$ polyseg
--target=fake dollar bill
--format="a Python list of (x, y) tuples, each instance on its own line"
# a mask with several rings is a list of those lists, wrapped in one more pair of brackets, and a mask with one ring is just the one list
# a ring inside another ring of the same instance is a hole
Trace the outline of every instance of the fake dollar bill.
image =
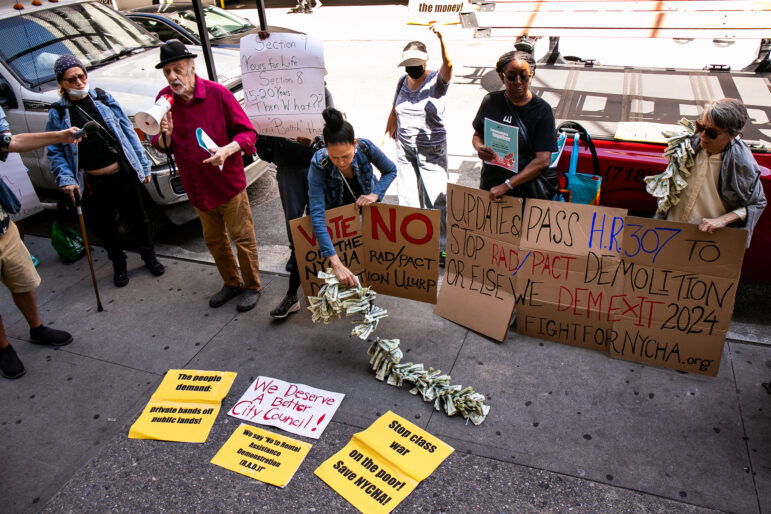
[(647, 192), (657, 199), (657, 212), (664, 215), (679, 202), (681, 193), (688, 185), (686, 180), (690, 175), (695, 163), (695, 157), (690, 141), (695, 132), (695, 127), (691, 122), (684, 118), (677, 123), (685, 128), (685, 131), (670, 132), (666, 131), (661, 132), (667, 139), (667, 147), (663, 155), (669, 159), (668, 165), (663, 173), (645, 178)]
[[(476, 392), (470, 387), (451, 384), (451, 377), (432, 368), (425, 369), (424, 365), (419, 363), (401, 363), (403, 354), (399, 347), (400, 341), (396, 339), (383, 339), (375, 338), (368, 350), (371, 368), (375, 373), (376, 379), (401, 388), (405, 381), (414, 385), (410, 392), (415, 395), (420, 394), (424, 400), (433, 402), (435, 410), (443, 410), (449, 417), (457, 414), (477, 425), (482, 423), (489, 412), (490, 406), (484, 404), (485, 396)], [(343, 312), (348, 316), (359, 314), (359, 320), (355, 324), (351, 333), (363, 340), (367, 340), (375, 331), (380, 320), (388, 316), (386, 309), (372, 305), (377, 294), (368, 287), (362, 287), (357, 283), (357, 287), (349, 287), (341, 284), (332, 270), (328, 268), (327, 272), (319, 272), (318, 277), (325, 282), (317, 295), (308, 297), (308, 309), (312, 314), (312, 321), (326, 324), (335, 317), (340, 318)]]

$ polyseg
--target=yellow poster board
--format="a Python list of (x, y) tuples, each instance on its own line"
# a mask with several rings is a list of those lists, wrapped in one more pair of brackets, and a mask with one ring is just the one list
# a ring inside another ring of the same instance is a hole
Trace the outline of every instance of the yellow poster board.
[(130, 429), (128, 438), (200, 443), (205, 442), (219, 412), (221, 399), (226, 396), (236, 376), (235, 372), (206, 371), (196, 370), (176, 370), (169, 370), (161, 383), (154, 393), (140, 416)]
[(389, 410), (363, 432), (355, 434), (347, 445), (315, 470), (315, 474), (359, 510), (366, 513), (388, 513), (413, 491), (420, 481), (428, 477), (454, 450), (444, 442)]
[(211, 463), (260, 481), (280, 487), (285, 487), (291, 479), (308, 453), (312, 445), (308, 443), (280, 435), (245, 424), (241, 424), (212, 459)]
[(152, 397), (158, 399), (185, 401), (220, 402), (227, 394), (236, 376), (236, 372), (189, 370), (169, 370)]

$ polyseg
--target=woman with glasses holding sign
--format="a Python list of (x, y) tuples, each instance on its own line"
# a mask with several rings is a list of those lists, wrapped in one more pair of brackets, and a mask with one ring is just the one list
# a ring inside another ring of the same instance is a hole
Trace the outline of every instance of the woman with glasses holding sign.
[(681, 191), (678, 202), (667, 211), (666, 220), (698, 224), (701, 231), (711, 233), (715, 230), (729, 225), (745, 227), (749, 230), (748, 247), (752, 236), (752, 231), (766, 204), (766, 199), (760, 180), (760, 171), (750, 149), (739, 137), (748, 117), (746, 107), (737, 99), (724, 98), (713, 102), (707, 106), (701, 119), (695, 122), (696, 132), (690, 143), (695, 157), (691, 174), (686, 180), (688, 185)]
[[(326, 147), (319, 149), (313, 156), (308, 173), (309, 193), (309, 208), (313, 230), (319, 244), (321, 257), (328, 258), (336, 276), (343, 283), (349, 286), (356, 286), (355, 276), (337, 255), (327, 228), (325, 217), (326, 210), (353, 203), (360, 207), (382, 200), (391, 182), (397, 177), (397, 167), (383, 152), (367, 139), (356, 139), (352, 125), (344, 119), (343, 113), (329, 106), (321, 113), (325, 122), (323, 134)], [(373, 164), (380, 172), (382, 177), (378, 181), (373, 172)]]
[[(504, 195), (526, 198), (553, 199), (558, 189), (557, 171), (549, 168), (552, 151), (557, 151), (555, 119), (550, 104), (532, 93), (529, 88), (536, 66), (535, 60), (530, 52), (516, 50), (505, 53), (497, 60), (496, 68), (505, 90), (490, 93), (485, 96), (472, 123), (474, 130), (472, 144), (483, 164), (480, 185), (480, 189), (489, 191), (491, 200), (498, 200)], [(512, 170), (491, 161), (501, 162), (485, 139), (485, 119), (504, 129), (497, 132), (513, 133), (508, 127), (517, 128), (516, 168)]]

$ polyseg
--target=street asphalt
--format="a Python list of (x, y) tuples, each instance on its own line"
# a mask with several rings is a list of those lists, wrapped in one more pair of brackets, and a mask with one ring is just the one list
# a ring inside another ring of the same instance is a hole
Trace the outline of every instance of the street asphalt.
[[(380, 337), (399, 338), (406, 360), (425, 363), (484, 394), (492, 411), (480, 427), (437, 411), (407, 390), (378, 382), (369, 368), (366, 344), (351, 336), (347, 319), (314, 326), (306, 310), (277, 323), (268, 314), (284, 295), (288, 281), (282, 269), (288, 252), (273, 176), (269, 173), (250, 189), (257, 228), (264, 292), (254, 311), (237, 314), (234, 302), (215, 310), (207, 306), (208, 297), (222, 284), (197, 235), (197, 224), (165, 232), (158, 246), (167, 274), (154, 278), (144, 269), (138, 255), (129, 254), (129, 286), (120, 289), (113, 287), (111, 267), (102, 248), (95, 248), (94, 259), (104, 311), (98, 313), (86, 260), (63, 265), (45, 237), (29, 235), (24, 240), (39, 261), (42, 284), (37, 293), (43, 323), (72, 332), (75, 342), (58, 350), (28, 343), (28, 328), (4, 287), (0, 293), (0, 310), (7, 333), (28, 371), (20, 380), (0, 380), (0, 512), (141, 512), (176, 511), (355, 512), (353, 507), (313, 474), (314, 469), (389, 409), (446, 442), (456, 450), (394, 512), (771, 512), (771, 396), (760, 385), (771, 378), (771, 286), (741, 284), (718, 375), (712, 378), (617, 360), (600, 353), (511, 333), (499, 344), (433, 314), (431, 305), (385, 296), (377, 300), (390, 313), (377, 330)], [(258, 375), (306, 384), (347, 395), (320, 440), (304, 439), (314, 446), (287, 487), (279, 489), (210, 464), (212, 457), (241, 422), (225, 414)], [(238, 373), (205, 444), (128, 439), (128, 431), (169, 368), (233, 371)], [(376, 117), (362, 114), (363, 94), (356, 98), (334, 71), (345, 68), (344, 58), (328, 54), (330, 78), (364, 134), (382, 133), (387, 111)], [(386, 42), (388, 21), (404, 15), (404, 6), (380, 6), (353, 17), (384, 20), (368, 34), (381, 42), (367, 41), (362, 25), (351, 24), (358, 57)], [(456, 182), (472, 186), (474, 161), (462, 132), (450, 161)], [(340, 18), (343, 7), (324, 7), (301, 20)], [(387, 44), (396, 48), (413, 35), (399, 32)], [(279, 24), (285, 10), (268, 10), (271, 23)], [(377, 102), (394, 87), (390, 82), (376, 90)], [(341, 48), (345, 36), (338, 34), (328, 48)], [(462, 115), (477, 107), (479, 94)]]

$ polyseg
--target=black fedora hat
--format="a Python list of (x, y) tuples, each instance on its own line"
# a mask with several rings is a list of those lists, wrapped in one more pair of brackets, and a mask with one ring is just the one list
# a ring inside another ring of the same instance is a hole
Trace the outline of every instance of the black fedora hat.
[(157, 69), (161, 69), (166, 65), (173, 62), (184, 59), (197, 57), (197, 55), (190, 53), (182, 42), (176, 39), (170, 39), (163, 44), (160, 48), (160, 62), (154, 67)]

